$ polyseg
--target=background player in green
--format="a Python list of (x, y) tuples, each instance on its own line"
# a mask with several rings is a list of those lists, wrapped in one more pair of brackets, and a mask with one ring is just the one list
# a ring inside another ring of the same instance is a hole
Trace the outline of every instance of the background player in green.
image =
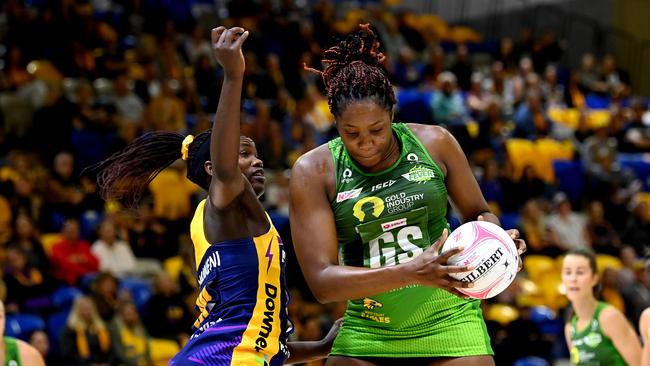
[(566, 295), (570, 301), (574, 312), (570, 322), (565, 325), (565, 335), (571, 357), (571, 361), (574, 365), (597, 366), (639, 365), (641, 361), (641, 346), (635, 331), (623, 314), (614, 307), (597, 300), (594, 295), (594, 288), (598, 283), (598, 278), (595, 254), (590, 250), (583, 247), (569, 251), (563, 261), (562, 274), (563, 284), (566, 290)]
[[(451, 134), (437, 126), (392, 123), (395, 96), (391, 85), (380, 66), (383, 56), (378, 50), (379, 42), (366, 25), (361, 30), (325, 52), (323, 61), (329, 65), (322, 74), (327, 90), (328, 100), (340, 137), (304, 155), (294, 166), (290, 182), (291, 204), (290, 217), (295, 249), (307, 281), (318, 300), (322, 302), (349, 300), (344, 323), (333, 347), (328, 365), (494, 365), (489, 339), (477, 300), (467, 300), (455, 289), (468, 286), (451, 278), (448, 273), (466, 271), (467, 267), (446, 265), (447, 259), (457, 251), (437, 255), (447, 236), (446, 207), (449, 194), (466, 222), (480, 217), (499, 225), (498, 219), (490, 212), (461, 148)], [(526, 247), (522, 240), (518, 240), (520, 252)], [(510, 233), (516, 240), (516, 230)]]

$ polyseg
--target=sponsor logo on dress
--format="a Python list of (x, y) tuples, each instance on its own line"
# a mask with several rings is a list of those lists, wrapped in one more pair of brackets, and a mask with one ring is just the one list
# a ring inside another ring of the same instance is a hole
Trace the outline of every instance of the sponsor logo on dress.
[(391, 187), (397, 181), (391, 180), (372, 186), (371, 192), (385, 188)]
[(349, 168), (345, 168), (344, 172), (343, 173), (343, 177), (342, 182), (347, 184), (348, 183), (352, 182), (354, 179), (353, 177), (352, 179), (352, 170)]
[(389, 231), (395, 228), (405, 226), (407, 225), (407, 220), (406, 218), (402, 218), (400, 219), (384, 223), (381, 225), (384, 232)]
[(400, 193), (389, 196), (385, 198), (385, 204), (388, 214), (396, 213), (408, 210), (414, 206), (416, 202), (423, 199), (424, 195), (423, 193), (408, 195), (404, 192), (400, 192)]
[(429, 168), (421, 166), (416, 166), (411, 168), (408, 173), (401, 175), (406, 179), (411, 182), (424, 183), (430, 180), (435, 177), (434, 171)]
[(364, 205), (368, 204), (371, 205), (371, 209), (369, 212), (374, 218), (378, 218), (385, 209), (384, 201), (380, 198), (373, 196), (369, 196), (363, 198), (356, 202), (353, 208), (353, 215), (362, 223), (366, 218), (366, 214), (367, 212), (363, 210)]
[(337, 195), (336, 202), (339, 203), (343, 202), (347, 200), (357, 198), (360, 194), (362, 192), (362, 188), (357, 188), (359, 189), (356, 189), (340, 192)]
[(419, 162), (419, 157), (414, 153), (409, 153), (406, 158), (407, 160), (407, 161), (416, 163)]

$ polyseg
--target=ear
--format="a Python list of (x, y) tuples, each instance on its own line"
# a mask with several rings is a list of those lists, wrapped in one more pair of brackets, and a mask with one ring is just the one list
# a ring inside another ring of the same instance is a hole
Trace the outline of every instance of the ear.
[(209, 160), (208, 160), (204, 162), (204, 169), (209, 176), (211, 176), (213, 175), (212, 162)]

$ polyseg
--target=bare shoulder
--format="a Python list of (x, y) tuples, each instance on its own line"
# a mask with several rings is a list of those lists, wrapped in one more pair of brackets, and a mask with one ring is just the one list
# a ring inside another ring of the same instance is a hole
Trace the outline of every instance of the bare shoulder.
[(297, 160), (292, 168), (292, 177), (296, 177), (321, 178), (331, 174), (333, 167), (333, 161), (327, 144), (323, 144), (312, 150), (304, 154)]
[(650, 307), (647, 307), (642, 313), (640, 317), (639, 324), (639, 326), (642, 330), (641, 334), (647, 334), (648, 330), (649, 327), (650, 329)]
[(433, 125), (427, 125), (411, 123), (408, 123), (407, 126), (422, 142), (426, 147), (438, 145), (441, 143), (448, 143), (453, 140), (453, 136), (449, 132), (449, 131), (442, 127)]
[(627, 327), (631, 327), (626, 318), (620, 311), (613, 306), (606, 306), (601, 312), (599, 318), (600, 323), (603, 330), (608, 336), (613, 333), (618, 334), (618, 332)]
[(45, 363), (43, 358), (36, 348), (25, 342), (21, 340), (17, 340), (19, 350), (21, 359), (23, 364), (33, 366), (44, 366)]

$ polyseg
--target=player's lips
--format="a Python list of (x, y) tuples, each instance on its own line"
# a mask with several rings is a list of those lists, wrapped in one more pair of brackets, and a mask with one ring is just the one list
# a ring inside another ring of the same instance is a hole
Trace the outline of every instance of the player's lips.
[(265, 177), (264, 170), (262, 169), (256, 169), (251, 176), (251, 179), (264, 182), (265, 181)]

